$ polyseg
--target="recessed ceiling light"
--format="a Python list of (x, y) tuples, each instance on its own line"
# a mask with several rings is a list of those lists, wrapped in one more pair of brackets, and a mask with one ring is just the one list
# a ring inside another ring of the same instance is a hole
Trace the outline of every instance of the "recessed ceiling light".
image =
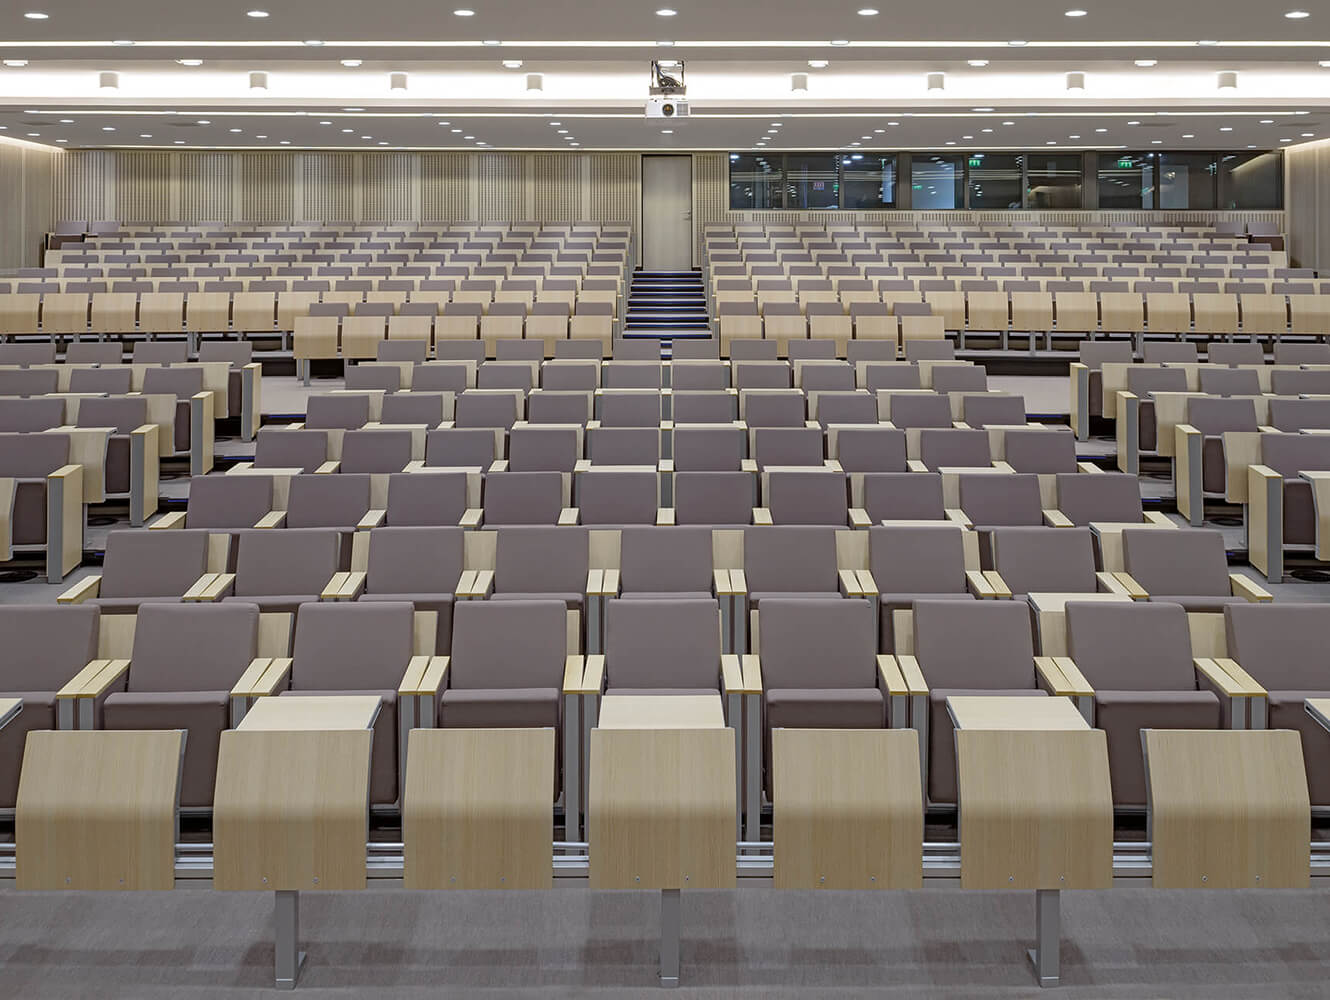
[(563, 135), (568, 133), (568, 130), (564, 129), (560, 129), (556, 131), (559, 132), (557, 133)]
[(467, 8), (462, 8), (460, 9), (456, 9), (452, 12), (455, 16), (464, 17), (470, 17), (475, 15), (475, 11)]
[(989, 60), (983, 59), (972, 59), (967, 60), (967, 64), (972, 67), (979, 68), (985, 67), (989, 65)]
[(270, 15), (267, 11), (255, 9), (257, 10), (251, 10), (246, 12), (247, 16), (251, 18), (260, 19), (266, 18)]
[(885, 129), (875, 129), (873, 130), (875, 134), (883, 134), (885, 131)]
[(317, 40), (312, 39), (308, 40), (303, 40), (303, 45), (311, 47), (322, 47), (325, 43), (321, 40)]
[(148, 139), (153, 138), (152, 134), (146, 133), (142, 134), (139, 134), (139, 138)]
[(71, 119), (60, 119), (58, 123), (65, 124), (73, 124), (75, 120)]
[(1182, 138), (1186, 139), (1190, 139), (1195, 138), (1195, 134), (1189, 133), (1185, 133), (1187, 134), (1183, 134)]
[(1056, 141), (1050, 140), (1046, 142), (1046, 145), (1056, 145)]
[(203, 65), (204, 61), (200, 58), (181, 58), (174, 61), (182, 66), (191, 67), (197, 67)]
[(340, 131), (345, 134), (353, 133), (355, 130), (348, 128), (344, 128)]
[(1300, 137), (1309, 138), (1314, 137), (1315, 133), (1311, 132), (1303, 132)]
[(1012, 126), (1016, 123), (1013, 121), (1004, 121), (1001, 123), (1005, 126)]
[(879, 14), (879, 10), (875, 8), (867, 7), (858, 10), (856, 14), (867, 17), (876, 16)]
[(175, 140), (174, 139), (174, 144), (185, 144), (185, 140), (179, 139)]
[(550, 121), (547, 123), (551, 126), (556, 127), (562, 125), (561, 121)]
[(1126, 124), (1130, 126), (1139, 126), (1141, 121), (1136, 120), (1129, 120)]
[(956, 145), (956, 141), (946, 141), (946, 145), (952, 146)]
[(318, 122), (322, 126), (327, 126), (333, 124), (331, 120), (322, 120)]
[(1292, 141), (1292, 139), (1290, 138), (1281, 138), (1278, 140), (1282, 143), (1287, 143)]
[(1088, 12), (1081, 9), (1071, 9), (1064, 12), (1064, 16), (1071, 18), (1077, 18), (1086, 16)]
[(112, 132), (116, 131), (116, 128), (112, 126), (103, 126), (101, 130), (105, 132)]
[(362, 135), (359, 137), (363, 140), (372, 140), (374, 136), (370, 135)]
[(342, 66), (349, 68), (355, 68), (359, 67), (363, 64), (363, 60), (359, 59), (342, 59), (340, 62)]
[(1151, 140), (1152, 144), (1162, 144), (1164, 140), (1160, 139), (1155, 139)]
[(381, 146), (385, 146), (389, 145), (389, 141), (379, 141), (377, 144)]
[(1148, 68), (1156, 66), (1158, 64), (1158, 60), (1154, 59), (1138, 59), (1134, 61), (1134, 65), (1143, 68)]
[(830, 42), (831, 45), (836, 46), (847, 46), (850, 44), (849, 40), (841, 39), (835, 39)]
[(28, 66), (28, 60), (24, 59), (4, 59), (3, 62), (4, 66), (12, 68), (22, 68)]
[(962, 139), (967, 140), (971, 140), (975, 137), (972, 135), (964, 135), (963, 134)]
[(825, 68), (829, 65), (829, 61), (824, 59), (813, 59), (807, 61), (810, 68), (820, 69), (821, 68)]
[(1275, 123), (1273, 119), (1263, 119), (1259, 121), (1260, 124), (1267, 125), (1273, 124)]
[(453, 128), (449, 131), (456, 134), (460, 134), (463, 130), (459, 128)]
[(852, 142), (848, 144), (849, 146), (856, 147), (860, 145), (860, 143), (858, 142)]
[(41, 133), (34, 132), (30, 132), (25, 134), (29, 137), (39, 137)]
[(661, 132), (663, 134), (673, 134), (673, 130), (671, 129), (662, 129)]
[(472, 135), (465, 135), (462, 137), (466, 140), (473, 140), (476, 138)]
[(573, 142), (569, 144), (571, 145), (569, 146), (576, 147), (580, 146), (580, 142)]
[(671, 17), (676, 16), (677, 12), (675, 9), (669, 8), (660, 8), (655, 11), (655, 15), (662, 17)]
[(207, 125), (211, 124), (211, 120), (197, 120), (197, 125)]
[(1233, 131), (1233, 128), (1228, 126), (1220, 127), (1219, 131), (1224, 132), (1229, 132)]
[(228, 131), (232, 133), (241, 133), (243, 129), (237, 128), (232, 128), (228, 130)]
[(290, 145), (292, 141), (288, 140), (282, 140), (278, 142), (281, 145)]
[(1025, 40), (1012, 40), (1008, 42), (1008, 46), (1018, 47), (1022, 47), (1027, 45), (1029, 43)]
[(1082, 137), (1078, 134), (1071, 134), (1067, 137), (1070, 139), (1077, 140)]
[(269, 137), (265, 134), (259, 134), (255, 136), (256, 139), (265, 140)]
[(1310, 13), (1305, 10), (1296, 9), (1285, 12), (1284, 17), (1288, 19), (1295, 19), (1293, 20), (1304, 19), (1310, 17)]
[(502, 60), (502, 64), (505, 68), (512, 69), (520, 69), (523, 65), (523, 61), (519, 59), (508, 59)]
[(888, 121), (888, 126), (898, 126), (900, 123), (897, 121)]
[(49, 18), (49, 15), (43, 12), (35, 11), (25, 12), (23, 16), (27, 19), (32, 20), (45, 20)]
[(63, 138), (59, 138), (55, 140), (58, 143), (67, 143), (68, 141), (67, 139)]
[(981, 130), (984, 133), (992, 133), (994, 130), (991, 128), (985, 128)]
[(1095, 129), (1096, 133), (1105, 133), (1109, 130), (1106, 128), (1104, 128), (1100, 127), (1102, 128), (1097, 128)]

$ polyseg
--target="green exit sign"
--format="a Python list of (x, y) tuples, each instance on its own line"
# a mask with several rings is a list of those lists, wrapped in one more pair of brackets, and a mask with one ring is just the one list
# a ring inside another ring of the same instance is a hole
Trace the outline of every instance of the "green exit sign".
[(982, 167), (983, 163), (982, 158), (978, 157), (970, 157), (968, 163), (971, 168), (977, 168)]
[(917, 183), (912, 185), (912, 190), (922, 190), (923, 185)]
[(1134, 166), (1133, 160), (1129, 158), (1122, 158), (1117, 161), (1117, 165), (1119, 169), (1132, 169)]

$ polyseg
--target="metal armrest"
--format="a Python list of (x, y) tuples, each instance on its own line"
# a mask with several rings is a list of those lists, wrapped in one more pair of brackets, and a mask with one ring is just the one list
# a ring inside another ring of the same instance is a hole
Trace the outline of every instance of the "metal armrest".
[(185, 527), (186, 511), (172, 511), (164, 515), (148, 526), (150, 530), (160, 530), (179, 529)]
[(78, 582), (57, 597), (57, 604), (79, 604), (91, 598), (99, 596), (100, 586), (102, 578), (101, 574), (94, 574)]
[(439, 656), (417, 655), (411, 657), (398, 689), (398, 697), (437, 696), (446, 685), (450, 656)]
[(361, 531), (370, 530), (381, 525), (386, 518), (387, 512), (385, 509), (369, 509), (356, 525), (356, 530)]
[(1271, 602), (1274, 596), (1267, 590), (1255, 582), (1238, 573), (1230, 573), (1229, 577), (1232, 596), (1241, 597), (1250, 602), (1257, 603)]
[(577, 525), (579, 520), (579, 510), (575, 507), (561, 509), (557, 522), (558, 526), (568, 526)]
[(1044, 521), (1048, 526), (1055, 527), (1073, 527), (1073, 523), (1066, 515), (1059, 511), (1054, 509), (1044, 509), (1042, 512)]
[(286, 511), (271, 511), (254, 524), (254, 528), (269, 529), (284, 527), (286, 516)]
[(752, 511), (753, 525), (762, 525), (769, 526), (774, 523), (769, 509), (762, 507), (754, 507)]

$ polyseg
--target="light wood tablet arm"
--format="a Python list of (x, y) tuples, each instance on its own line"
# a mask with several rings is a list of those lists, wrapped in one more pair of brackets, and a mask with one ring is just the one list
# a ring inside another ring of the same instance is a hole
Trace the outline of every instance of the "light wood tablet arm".
[(1053, 658), (1057, 666), (1066, 681), (1068, 688), (1065, 693), (1077, 699), (1093, 699), (1095, 693), (1093, 688), (1070, 657), (1057, 656)]
[(748, 590), (746, 582), (746, 572), (742, 569), (729, 569), (730, 593), (736, 596), (744, 597), (748, 594)]
[(866, 597), (873, 599), (877, 599), (881, 593), (875, 579), (870, 570), (855, 570), (859, 583), (860, 592)]
[(1162, 512), (1154, 511), (1145, 511), (1143, 517), (1143, 523), (1151, 524), (1159, 527), (1172, 528), (1178, 528), (1177, 524), (1171, 520)]
[(91, 661), (62, 687), (56, 694), (57, 700), (64, 700), (85, 697), (96, 697), (103, 693), (116, 681), (122, 678), (129, 668), (130, 660), (95, 659)]
[(1253, 603), (1261, 603), (1273, 601), (1273, 595), (1267, 590), (1248, 578), (1238, 573), (1230, 573), (1229, 577), (1232, 596), (1239, 597)]
[(397, 692), (399, 697), (437, 696), (446, 686), (450, 657), (442, 656), (416, 655), (411, 657)]
[(747, 693), (745, 689), (742, 664), (739, 656), (735, 654), (721, 654), (720, 674), (722, 694), (726, 695)]
[(965, 574), (967, 586), (974, 596), (980, 599), (995, 599), (1000, 595), (986, 573), (979, 570), (967, 570)]
[(849, 526), (854, 529), (866, 529), (872, 526), (872, 521), (864, 508), (851, 507), (848, 512)]
[(230, 691), (230, 698), (245, 698), (254, 697), (272, 692), (259, 688), (259, 683), (272, 664), (272, 657), (260, 657), (252, 660), (250, 664)]
[(724, 569), (713, 569), (713, 589), (715, 596), (720, 597), (732, 596), (740, 591), (735, 590), (731, 580), (731, 571)]
[[(1199, 680), (1201, 678), (1225, 697), (1232, 699), (1237, 698), (1255, 698), (1268, 696), (1266, 690), (1231, 659), (1218, 660), (1209, 658), (1196, 658), (1193, 662)], [(1228, 668), (1230, 663), (1240, 676), (1235, 676), (1233, 671)]]
[(867, 596), (862, 590), (856, 571), (852, 570), (842, 569), (838, 571), (838, 584), (841, 595), (850, 598), (858, 598)]
[(758, 525), (769, 526), (774, 523), (769, 509), (761, 507), (754, 507), (752, 510), (753, 525)]
[(272, 696), (283, 690), (289, 688), (291, 671), (293, 662), (292, 658), (272, 658), (267, 669), (254, 685), (248, 697)]
[(621, 587), (620, 578), (620, 571), (617, 569), (607, 569), (603, 571), (602, 588), (601, 593), (607, 597), (618, 597)]
[(888, 687), (889, 693), (912, 696), (928, 696), (929, 690), (915, 657), (910, 655), (877, 654), (877, 660), (880, 678), (885, 682), (899, 683), (899, 687)]
[(605, 682), (605, 656), (601, 654), (586, 655), (580, 687), (568, 693), (572, 693), (587, 696), (597, 696), (602, 692)]
[(566, 655), (565, 660), (565, 666), (562, 689), (563, 695), (576, 695), (582, 693), (583, 678), (585, 670), (585, 664), (584, 657), (580, 655)]
[(423, 471), (426, 467), (424, 460), (412, 460), (407, 463), (403, 470), (405, 472), (418, 472)]
[(386, 509), (376, 509), (370, 508), (359, 521), (356, 526), (356, 531), (366, 531), (382, 525), (387, 515)]
[(1044, 509), (1042, 513), (1045, 523), (1049, 526), (1062, 528), (1069, 527), (1073, 527), (1073, 523), (1062, 512), (1055, 509)]
[(227, 573), (205, 574), (182, 596), (182, 600), (189, 602), (216, 602), (227, 596), (233, 589), (236, 578), (235, 574)]
[(758, 469), (755, 459), (749, 458), (744, 458), (740, 460), (740, 471), (756, 474)]
[(76, 583), (57, 597), (57, 603), (64, 605), (80, 604), (89, 599), (99, 596), (100, 586), (102, 579), (101, 574), (94, 574)]
[(335, 598), (339, 600), (355, 600), (365, 591), (367, 580), (367, 571), (350, 571), (339, 575), (343, 576), (343, 580)]
[(332, 461), (331, 460), (323, 463), (314, 470), (316, 474), (329, 474), (338, 473), (340, 466), (340, 461)]
[(657, 468), (658, 473), (667, 474), (672, 474), (674, 470), (673, 458), (663, 458), (658, 460)]
[(761, 668), (760, 657), (756, 654), (742, 654), (741, 661), (745, 693), (752, 695), (761, 695), (764, 685)]
[(1035, 656), (1034, 663), (1038, 687), (1051, 695), (1059, 695), (1064, 693), (1061, 689), (1066, 686), (1066, 680), (1052, 656)]
[(924, 473), (929, 471), (927, 467), (922, 460), (916, 459), (907, 459), (907, 471)]
[(469, 596), (473, 599), (482, 599), (489, 596), (494, 591), (494, 570), (476, 570)]
[(662, 507), (657, 509), (656, 526), (674, 526), (676, 522), (676, 512), (674, 507)]
[(1128, 573), (1121, 571), (1116, 571), (1111, 574), (1126, 594), (1134, 600), (1147, 600), (1149, 595), (1145, 588)]
[(483, 523), (483, 508), (466, 508), (457, 524), (465, 529), (478, 529)]
[(945, 519), (958, 524), (968, 529), (973, 527), (973, 523), (964, 512), (964, 511), (958, 508), (949, 508), (944, 510), (944, 515)]
[(1106, 571), (1097, 571), (1096, 578), (1099, 592), (1129, 596), (1128, 589), (1124, 583), (1120, 581), (1115, 573)]
[(1091, 698), (1095, 695), (1093, 690), (1070, 658), (1040, 656), (1033, 659), (1040, 686), (1051, 695), (1078, 698)]
[(273, 529), (283, 527), (285, 523), (286, 515), (286, 511), (271, 511), (255, 523), (254, 527), (261, 529)]
[(1088, 474), (1098, 474), (1103, 473), (1103, 469), (1091, 462), (1083, 461), (1076, 462), (1077, 472)]
[(577, 525), (579, 520), (579, 511), (577, 507), (562, 508), (556, 523), (560, 526), (570, 526)]
[(495, 459), (490, 465), (487, 471), (490, 473), (499, 473), (508, 471), (509, 461), (505, 459)]
[(997, 571), (993, 570), (983, 571), (984, 575), (987, 579), (995, 597), (1003, 599), (1009, 599), (1012, 595), (1011, 588)]
[(163, 515), (150, 525), (148, 526), (150, 530), (161, 530), (180, 529), (185, 527), (186, 511), (173, 511)]

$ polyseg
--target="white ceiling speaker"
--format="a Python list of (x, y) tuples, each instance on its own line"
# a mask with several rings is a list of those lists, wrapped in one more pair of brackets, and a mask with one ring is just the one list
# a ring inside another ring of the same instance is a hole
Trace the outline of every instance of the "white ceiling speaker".
[(530, 93), (543, 91), (543, 74), (538, 73), (526, 74), (526, 91)]
[(808, 88), (809, 74), (805, 73), (793, 73), (791, 76), (791, 92), (807, 92)]
[(930, 91), (940, 91), (945, 89), (945, 73), (931, 73), (927, 74), (927, 89)]
[(390, 90), (405, 92), (408, 88), (408, 74), (404, 72), (391, 72), (389, 78)]
[(1069, 91), (1085, 91), (1085, 74), (1082, 72), (1070, 72), (1066, 74), (1066, 89)]
[(257, 71), (248, 73), (248, 83), (250, 92), (265, 92), (268, 88), (269, 78), (266, 72)]
[(1232, 89), (1237, 89), (1238, 85), (1238, 75), (1236, 71), (1222, 71), (1217, 74), (1217, 85), (1219, 90)]
[(98, 85), (100, 90), (118, 90), (120, 79), (118, 72), (109, 71), (98, 73)]

